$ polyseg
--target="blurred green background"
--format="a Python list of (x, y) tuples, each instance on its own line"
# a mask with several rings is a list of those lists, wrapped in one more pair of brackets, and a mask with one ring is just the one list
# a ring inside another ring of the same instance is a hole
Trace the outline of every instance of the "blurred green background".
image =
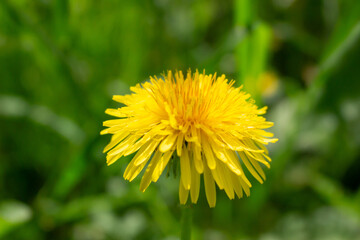
[(209, 210), (202, 185), (199, 202), (194, 208), (193, 239), (217, 240), (238, 239), (282, 240), (360, 240), (360, 0), (198, 0), (97, 1), (75, 0), (0, 0), (0, 239), (99, 239), (179, 239), (181, 215), (178, 198), (178, 179), (164, 176), (143, 194), (139, 190), (139, 178), (131, 183), (125, 182), (121, 176), (130, 158), (124, 158), (107, 168), (102, 150), (110, 138), (99, 134), (104, 120), (110, 118), (104, 114), (105, 108), (119, 106), (111, 100), (112, 94), (128, 94), (130, 86), (147, 80), (150, 75), (159, 75), (167, 70), (206, 69), (207, 73), (224, 73), (252, 94), (260, 106), (269, 105), (267, 118), (276, 123), (272, 130), (280, 141), (269, 148), (273, 160), (271, 169), (266, 171), (268, 178), (262, 186), (252, 178), (253, 186), (250, 198), (229, 201), (223, 191), (218, 191), (216, 208)]

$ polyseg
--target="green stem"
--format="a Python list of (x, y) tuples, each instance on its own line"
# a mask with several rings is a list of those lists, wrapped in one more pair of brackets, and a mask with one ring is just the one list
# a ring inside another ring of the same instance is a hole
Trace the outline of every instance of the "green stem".
[(191, 234), (192, 216), (192, 205), (186, 205), (182, 207), (182, 211), (181, 230), (181, 240), (190, 240), (191, 238)]

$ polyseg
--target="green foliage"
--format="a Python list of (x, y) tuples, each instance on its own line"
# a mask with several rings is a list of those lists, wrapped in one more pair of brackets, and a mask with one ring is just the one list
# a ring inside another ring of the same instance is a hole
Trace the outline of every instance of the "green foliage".
[(105, 116), (105, 108), (118, 106), (111, 99), (112, 95), (129, 93), (130, 86), (171, 69), (185, 70), (189, 68), (224, 74), (234, 79), (253, 95), (258, 103), (269, 106), (268, 118), (276, 124), (272, 129), (280, 140), (269, 149), (273, 161), (264, 184), (254, 183), (249, 198), (229, 201), (223, 192), (218, 191), (216, 208), (209, 209), (202, 189), (198, 205), (193, 208), (192, 239), (360, 239), (360, 93), (360, 0), (296, 0), (172, 1), (168, 0), (138, 1), (1, 0), (0, 8), (0, 239), (179, 239), (181, 218), (178, 200), (178, 178), (163, 176), (144, 193), (139, 192), (139, 178), (131, 183), (123, 181), (122, 174), (131, 156), (123, 158), (108, 168), (105, 163), (105, 155), (101, 153), (109, 138), (99, 135)]

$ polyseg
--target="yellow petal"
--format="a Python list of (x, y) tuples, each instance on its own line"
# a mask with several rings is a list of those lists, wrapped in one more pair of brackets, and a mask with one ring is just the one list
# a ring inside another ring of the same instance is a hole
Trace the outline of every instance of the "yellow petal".
[(243, 163), (244, 163), (246, 167), (253, 176), (261, 183), (263, 183), (263, 180), (258, 174), (252, 166), (249, 161), (247, 156), (242, 152), (239, 152), (239, 154)]
[(101, 131), (100, 133), (101, 135), (108, 134), (115, 134), (124, 129), (124, 125), (116, 125), (111, 127), (110, 127)]
[(109, 157), (111, 155), (123, 154), (123, 153), (127, 148), (135, 143), (139, 138), (139, 136), (134, 135), (130, 135), (124, 139), (120, 144), (108, 152)]
[(126, 104), (131, 96), (127, 95), (124, 96), (120, 95), (113, 95), (113, 98), (111, 98), (115, 101)]
[(215, 181), (216, 182), (218, 186), (221, 190), (224, 189), (224, 185), (223, 180), (220, 175), (221, 173), (220, 174), (218, 165), (220, 164), (219, 161), (220, 160), (216, 160), (218, 161), (216, 165), (217, 167), (215, 169), (211, 170), (213, 176)]
[(185, 189), (189, 190), (191, 185), (191, 170), (189, 157), (187, 148), (184, 145), (182, 157), (181, 155), (180, 160), (180, 164), (181, 174), (182, 184), (183, 184)]
[(177, 155), (180, 157), (182, 153), (183, 143), (184, 135), (183, 133), (179, 133), (179, 135), (177, 139)]
[(255, 153), (251, 152), (244, 151), (244, 153), (245, 153), (250, 157), (248, 158), (252, 158), (259, 162), (263, 164), (267, 167), (270, 168), (270, 164), (266, 161), (264, 157), (267, 157), (266, 154)]
[(241, 179), (240, 177), (234, 174), (231, 174), (231, 177), (233, 185), (235, 192), (238, 197), (238, 198), (242, 198), (243, 196), (243, 192), (242, 188), (241, 183), (240, 184)]
[(230, 176), (231, 172), (225, 167), (223, 163), (219, 163), (221, 164), (217, 164), (217, 169), (219, 169), (219, 174), (222, 179), (222, 180), (224, 184), (224, 189), (226, 193), (230, 199), (234, 199), (234, 192), (231, 179)]
[(123, 126), (124, 124), (127, 120), (128, 119), (116, 119), (112, 120), (108, 120), (103, 122), (103, 126), (110, 127), (115, 126), (119, 126), (119, 125)]
[(118, 155), (107, 155), (106, 160), (107, 165), (109, 166), (117, 161), (121, 156), (121, 154), (116, 154)]
[(196, 171), (200, 174), (203, 173), (204, 169), (203, 163), (201, 155), (201, 149), (198, 145), (194, 144), (192, 144), (192, 150), (193, 154), (192, 154), (195, 166)]
[(129, 177), (128, 178), (128, 179), (130, 182), (133, 181), (142, 170), (145, 167), (146, 163), (146, 162), (143, 163), (133, 168)]
[(165, 168), (169, 161), (171, 156), (172, 156), (173, 152), (174, 151), (169, 151), (164, 154), (163, 155), (159, 161), (152, 175), (152, 181), (155, 182), (157, 181)]
[(147, 161), (159, 143), (156, 141), (151, 141), (143, 145), (134, 157), (133, 159), (134, 161), (135, 166), (137, 166), (141, 164), (145, 161)]
[(119, 117), (126, 117), (127, 115), (123, 113), (118, 109), (114, 109), (108, 108), (110, 109), (106, 109), (105, 113), (112, 116)]
[(149, 131), (139, 140), (134, 144), (126, 149), (123, 154), (125, 156), (127, 156), (137, 151), (142, 146), (146, 143), (151, 140), (159, 142), (163, 137), (158, 135), (156, 139), (155, 136), (157, 133), (158, 132), (150, 131)]
[(208, 203), (211, 208), (216, 206), (216, 189), (214, 180), (212, 175), (208, 167), (205, 164), (204, 171), (204, 177), (205, 191)]
[(180, 179), (179, 188), (179, 196), (180, 204), (184, 204), (182, 205), (186, 204), (188, 198), (189, 192), (189, 190), (186, 190), (183, 185), (181, 180)]
[(203, 133), (202, 138), (202, 148), (206, 158), (208, 167), (211, 169), (215, 169), (216, 165), (216, 163), (212, 150), (208, 141), (204, 135)]
[(239, 175), (241, 174), (241, 172), (238, 166), (230, 160), (226, 153), (224, 148), (219, 147), (216, 143), (214, 143), (211, 145), (217, 158), (221, 160), (222, 162), (226, 164), (228, 168), (236, 174)]
[(173, 146), (177, 138), (177, 134), (173, 134), (168, 136), (161, 142), (161, 143), (159, 147), (159, 150), (162, 152), (166, 152), (170, 150)]
[(243, 181), (243, 178), (240, 179), (240, 183), (242, 187), (242, 188), (247, 196), (250, 196), (250, 187), (252, 186), (248, 186), (248, 184)]
[(162, 154), (158, 149), (154, 155), (151, 160), (142, 178), (140, 185), (140, 190), (144, 192), (150, 184), (152, 180), (152, 175), (162, 155)]
[(128, 165), (125, 171), (123, 176), (125, 180), (129, 180), (130, 182), (139, 174), (146, 164), (146, 162), (137, 166), (135, 166), (133, 159)]
[(109, 144), (104, 148), (103, 153), (104, 153), (110, 150), (111, 149), (120, 142), (126, 137), (130, 134), (129, 133), (128, 131), (123, 131), (119, 133), (113, 135)]
[(200, 183), (200, 176), (199, 174), (193, 166), (191, 169), (192, 174), (191, 177), (191, 183), (190, 194), (192, 203), (197, 203), (198, 197), (199, 197)]
[(266, 176), (263, 170), (256, 160), (255, 159), (248, 156), (248, 159), (252, 165), (259, 174), (263, 180), (266, 180)]

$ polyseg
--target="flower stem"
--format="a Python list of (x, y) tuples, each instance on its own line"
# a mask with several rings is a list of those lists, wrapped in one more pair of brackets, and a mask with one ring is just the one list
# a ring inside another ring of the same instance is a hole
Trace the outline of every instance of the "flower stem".
[(182, 211), (181, 230), (181, 240), (191, 240), (191, 234), (192, 216), (192, 205), (190, 204), (182, 207)]

